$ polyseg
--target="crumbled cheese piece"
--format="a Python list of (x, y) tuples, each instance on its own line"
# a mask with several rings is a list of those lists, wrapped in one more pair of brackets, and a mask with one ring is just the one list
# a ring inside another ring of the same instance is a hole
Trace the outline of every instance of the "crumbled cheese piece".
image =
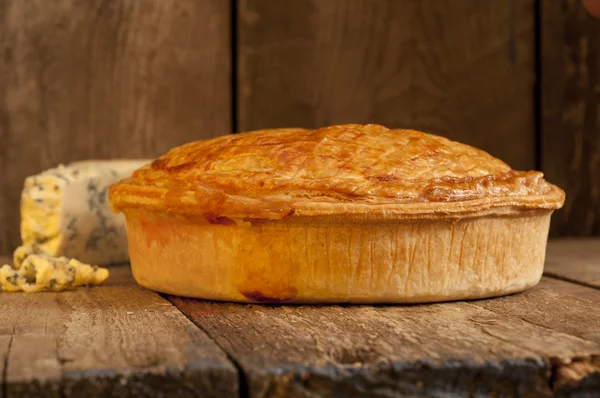
[(83, 263), (75, 259), (69, 259), (65, 257), (54, 257), (44, 254), (35, 254), (19, 247), (13, 256), (19, 260), (18, 266), (14, 269), (7, 265), (0, 268), (0, 287), (2, 291), (9, 292), (19, 291), (30, 292), (37, 292), (46, 290), (59, 291), (78, 286), (92, 284), (100, 284), (108, 278), (109, 274), (108, 270)]
[(21, 291), (21, 286), (23, 282), (23, 278), (18, 271), (12, 268), (8, 265), (3, 265), (5, 266), (0, 267), (0, 287), (2, 291), (10, 292)]
[[(64, 256), (99, 265), (128, 262), (127, 239), (124, 215), (111, 212), (107, 197), (107, 190), (110, 185), (123, 178), (130, 177), (134, 170), (151, 161), (149, 160), (97, 160), (72, 163), (66, 166), (61, 165), (25, 179), (21, 199), (21, 235), (24, 247), (35, 248), (34, 254), (41, 253), (57, 257)], [(22, 260), (20, 256), (14, 264), (18, 267)]]
[(20, 269), (21, 265), (26, 258), (26, 257), (30, 255), (31, 254), (38, 253), (40, 252), (32, 247), (22, 245), (17, 248), (13, 253), (13, 263), (16, 270)]
[(68, 264), (68, 259), (64, 257), (54, 258), (48, 256), (31, 254), (27, 257), (20, 268), (22, 274), (28, 283), (22, 285), (22, 289), (27, 292), (31, 292), (40, 291), (48, 288), (55, 291), (61, 291), (71, 286), (74, 280), (75, 273), (75, 269)]
[(91, 284), (100, 284), (104, 282), (109, 276), (109, 272), (107, 269), (82, 263), (75, 259), (69, 260), (69, 265), (75, 269), (75, 275), (74, 280), (72, 285), (77, 286)]

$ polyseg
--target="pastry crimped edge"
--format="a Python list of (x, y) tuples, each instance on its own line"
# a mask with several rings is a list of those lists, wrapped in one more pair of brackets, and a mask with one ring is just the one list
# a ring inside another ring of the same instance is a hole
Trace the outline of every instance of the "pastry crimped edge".
[(189, 143), (173, 149), (150, 164), (137, 170), (132, 177), (112, 186), (110, 190), (111, 205), (116, 210), (139, 207), (180, 214), (269, 219), (282, 219), (293, 214), (310, 215), (331, 214), (390, 213), (400, 217), (404, 214), (471, 212), (495, 207), (512, 206), (531, 208), (559, 208), (564, 200), (564, 192), (545, 181), (542, 173), (534, 171), (515, 171), (503, 162), (481, 150), (441, 137), (412, 130), (389, 129), (379, 125), (337, 125), (314, 130), (296, 129), (262, 130)]
[(163, 213), (191, 217), (198, 216), (212, 218), (225, 217), (236, 221), (271, 220), (280, 220), (292, 216), (307, 216), (311, 217), (330, 216), (338, 216), (361, 220), (369, 219), (384, 220), (389, 219), (394, 220), (462, 218), (478, 217), (482, 215), (516, 213), (526, 209), (557, 209), (563, 205), (565, 194), (561, 189), (552, 185), (548, 194), (538, 196), (488, 197), (464, 201), (446, 202), (426, 202), (373, 204), (344, 202), (320, 202), (316, 200), (295, 199), (291, 201), (273, 196), (266, 198), (250, 198), (222, 194), (216, 203), (211, 203), (209, 199), (198, 199), (194, 191), (188, 196), (180, 194), (181, 201), (173, 205), (163, 199), (170, 193), (168, 188), (128, 185), (126, 180), (111, 188), (111, 201), (115, 210), (132, 209), (145, 209)]

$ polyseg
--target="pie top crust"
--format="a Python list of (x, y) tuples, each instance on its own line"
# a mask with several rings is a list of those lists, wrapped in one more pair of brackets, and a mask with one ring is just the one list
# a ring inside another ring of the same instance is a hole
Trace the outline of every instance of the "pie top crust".
[(472, 217), (493, 213), (517, 213), (539, 209), (550, 210), (560, 208), (564, 201), (564, 191), (545, 181), (541, 172), (512, 170), (507, 164), (481, 150), (437, 136), (413, 130), (389, 129), (379, 125), (364, 125), (348, 124), (315, 129), (275, 129), (228, 135), (190, 143), (174, 148), (150, 164), (138, 169), (131, 177), (110, 187), (110, 200), (114, 211), (144, 209), (176, 215), (199, 215), (210, 221), (267, 219), (276, 220), (291, 216), (320, 216), (365, 219), (442, 218)]

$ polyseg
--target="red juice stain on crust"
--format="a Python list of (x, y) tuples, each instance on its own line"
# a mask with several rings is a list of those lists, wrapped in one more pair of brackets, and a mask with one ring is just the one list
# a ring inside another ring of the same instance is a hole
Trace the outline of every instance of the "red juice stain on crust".
[(285, 302), (290, 300), (294, 298), (296, 292), (293, 292), (293, 294), (287, 295), (283, 295), (279, 297), (275, 297), (267, 295), (259, 291), (251, 291), (247, 292), (241, 291), (240, 293), (249, 300), (260, 303), (269, 304), (276, 304)]
[(236, 223), (232, 220), (227, 217), (222, 216), (218, 216), (212, 213), (206, 213), (204, 216), (207, 221), (211, 224), (216, 225), (235, 225)]

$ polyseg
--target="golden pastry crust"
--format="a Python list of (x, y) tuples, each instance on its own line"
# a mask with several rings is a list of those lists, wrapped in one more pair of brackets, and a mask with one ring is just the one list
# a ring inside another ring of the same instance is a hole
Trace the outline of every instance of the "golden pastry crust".
[(493, 213), (505, 214), (530, 209), (558, 209), (564, 203), (564, 192), (543, 179), (543, 174), (535, 171), (513, 171), (507, 164), (478, 149), (437, 136), (411, 130), (389, 129), (379, 125), (350, 125), (333, 126), (315, 130), (297, 129), (263, 130), (194, 142), (175, 148), (149, 165), (137, 170), (132, 177), (112, 186), (110, 190), (111, 204), (116, 211), (141, 208), (170, 214), (199, 215), (214, 223), (262, 219), (278, 220), (290, 216), (320, 216), (365, 219), (433, 218), (464, 217)]
[(294, 217), (247, 226), (208, 224), (143, 210), (126, 211), (129, 246), (133, 274), (137, 282), (147, 288), (170, 294), (216, 300), (269, 303), (410, 303), (493, 297), (525, 290), (537, 284), (542, 274), (551, 210), (539, 210), (517, 216), (498, 216), (467, 218), (454, 222), (443, 220), (434, 221), (370, 222), (358, 223), (341, 220), (332, 223), (321, 219), (305, 219)]

